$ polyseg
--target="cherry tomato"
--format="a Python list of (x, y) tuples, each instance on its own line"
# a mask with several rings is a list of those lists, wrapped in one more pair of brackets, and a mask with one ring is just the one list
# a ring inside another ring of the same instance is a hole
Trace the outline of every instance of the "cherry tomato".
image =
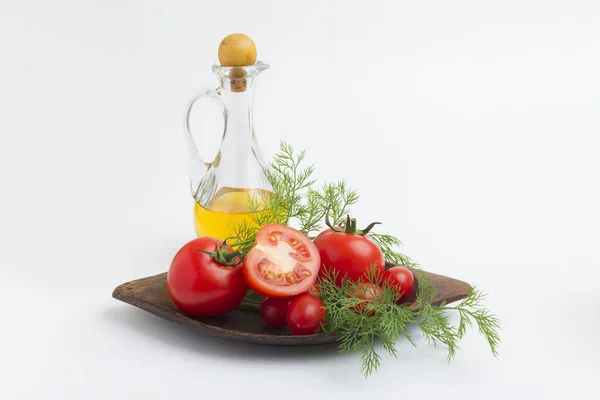
[(167, 287), (169, 295), (175, 304), (184, 314), (194, 317), (215, 317), (228, 313), (239, 305), (245, 297), (248, 288), (243, 276), (242, 265), (234, 266), (226, 266), (219, 263), (209, 255), (198, 250), (213, 252), (222, 246), (222, 242), (216, 238), (208, 237), (202, 237), (193, 240), (184, 245), (175, 255), (170, 266), (167, 277)]
[[(352, 288), (349, 293), (348, 297), (352, 296), (364, 300), (353, 307), (352, 306), (352, 310), (357, 313), (364, 313), (369, 302), (373, 302), (373, 300), (382, 296), (383, 290), (382, 288), (376, 285), (366, 282), (368, 283), (362, 283), (358, 286)], [(375, 316), (375, 310), (371, 310), (368, 314), (368, 316)]]
[(292, 300), (286, 311), (286, 322), (291, 333), (295, 335), (306, 335), (315, 334), (325, 320), (326, 312), (322, 302), (316, 297), (307, 293), (303, 293)]
[(260, 305), (260, 314), (266, 324), (274, 328), (283, 328), (286, 324), (286, 312), (287, 308), (291, 302), (293, 298), (265, 298)]
[(247, 284), (257, 292), (268, 297), (289, 297), (307, 291), (316, 281), (320, 267), (320, 258), (317, 249), (310, 239), (298, 231), (288, 226), (273, 224), (262, 226), (257, 235), (256, 244), (247, 254), (244, 263), (243, 271)]
[(414, 276), (412, 272), (407, 268), (403, 266), (395, 266), (385, 271), (383, 276), (385, 281), (391, 286), (395, 288), (397, 293), (401, 295), (397, 302), (400, 303), (404, 301), (409, 298), (413, 291), (414, 285)]
[(371, 266), (375, 266), (378, 272), (383, 272), (385, 264), (384, 256), (381, 250), (378, 246), (369, 236), (343, 232), (337, 232), (331, 229), (327, 229), (319, 234), (313, 242), (318, 249), (322, 264), (321, 273), (322, 275), (329, 270), (337, 273), (336, 282), (339, 286), (344, 277), (352, 281), (364, 280)]

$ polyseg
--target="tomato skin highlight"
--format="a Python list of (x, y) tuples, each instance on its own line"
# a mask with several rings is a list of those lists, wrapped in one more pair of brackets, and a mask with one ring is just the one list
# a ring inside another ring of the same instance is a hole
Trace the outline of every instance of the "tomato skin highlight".
[[(352, 307), (352, 311), (359, 314), (365, 313), (368, 303), (380, 298), (383, 292), (382, 288), (376, 285), (366, 282), (368, 283), (361, 283), (360, 286), (352, 288), (350, 292), (348, 297), (352, 296), (363, 300), (363, 301)], [(371, 317), (376, 314), (375, 310), (371, 310), (367, 315)]]
[(377, 244), (367, 235), (362, 236), (350, 233), (340, 232), (336, 232), (331, 229), (327, 229), (319, 234), (315, 239), (314, 243), (318, 250), (321, 260), (321, 276), (327, 271), (337, 272), (336, 280), (336, 284), (340, 285), (344, 277), (351, 281), (366, 280), (366, 275), (372, 266), (375, 266), (378, 273), (384, 272), (385, 262), (383, 253)]
[(411, 295), (413, 291), (415, 279), (413, 273), (407, 268), (403, 266), (395, 266), (385, 271), (383, 277), (384, 281), (394, 289), (398, 294), (402, 293), (397, 303), (401, 303), (407, 300)]
[(276, 224), (270, 224), (262, 227), (257, 234), (256, 243), (247, 254), (245, 258), (243, 272), (245, 280), (253, 290), (267, 297), (280, 298), (293, 296), (309, 290), (316, 282), (321, 264), (318, 250), (311, 240), (299, 231), (288, 226)]
[(203, 318), (221, 316), (231, 311), (241, 303), (247, 293), (248, 287), (243, 276), (242, 265), (234, 266), (224, 266), (217, 262), (207, 254), (197, 250), (212, 252), (216, 250), (216, 246), (222, 246), (222, 241), (212, 237), (202, 237), (192, 240), (179, 249), (172, 261), (167, 276), (167, 290), (176, 307), (187, 316)]
[(274, 328), (282, 328), (286, 326), (286, 314), (287, 308), (293, 299), (294, 298), (265, 298), (260, 305), (260, 314), (264, 322), (268, 325)]
[(288, 328), (293, 335), (309, 335), (314, 334), (318, 331), (325, 319), (326, 315), (326, 311), (323, 304), (319, 298), (307, 293), (303, 293), (292, 300), (286, 311), (286, 320)]

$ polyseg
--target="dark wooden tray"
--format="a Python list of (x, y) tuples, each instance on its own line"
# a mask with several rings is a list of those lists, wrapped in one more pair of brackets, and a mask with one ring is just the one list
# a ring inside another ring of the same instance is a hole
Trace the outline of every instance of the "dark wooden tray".
[[(336, 333), (325, 333), (303, 336), (294, 336), (287, 334), (283, 331), (270, 328), (262, 320), (257, 311), (237, 309), (224, 316), (207, 319), (196, 319), (185, 316), (175, 307), (168, 294), (166, 287), (166, 280), (167, 272), (157, 275), (128, 282), (118, 286), (113, 292), (112, 296), (117, 299), (165, 319), (182, 325), (186, 325), (206, 333), (225, 338), (257, 344), (272, 345), (312, 345), (336, 342), (341, 336)], [(444, 301), (450, 303), (466, 297), (470, 288), (468, 284), (462, 281), (432, 273), (425, 272), (436, 289), (435, 305)], [(418, 309), (417, 303), (413, 303), (408, 306), (414, 310)]]

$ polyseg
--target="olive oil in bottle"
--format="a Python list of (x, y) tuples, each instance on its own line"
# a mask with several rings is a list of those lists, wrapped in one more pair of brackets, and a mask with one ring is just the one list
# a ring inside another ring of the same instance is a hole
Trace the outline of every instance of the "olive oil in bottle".
[(260, 211), (252, 211), (249, 206), (249, 196), (268, 196), (270, 192), (264, 189), (246, 189), (222, 187), (215, 195), (205, 208), (196, 201), (194, 211), (194, 222), (196, 233), (199, 237), (204, 236), (209, 236), (218, 238), (223, 240), (232, 235), (232, 227), (244, 221), (249, 225), (253, 224), (252, 215)]

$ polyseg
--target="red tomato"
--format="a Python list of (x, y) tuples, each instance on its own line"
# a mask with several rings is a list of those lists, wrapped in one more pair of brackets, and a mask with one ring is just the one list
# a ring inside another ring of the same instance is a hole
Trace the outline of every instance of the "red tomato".
[(397, 293), (401, 295), (398, 301), (400, 303), (408, 299), (413, 291), (414, 285), (414, 276), (411, 271), (407, 268), (403, 266), (395, 266), (385, 271), (383, 276), (385, 281), (392, 287), (395, 288)]
[(224, 266), (217, 262), (207, 254), (197, 250), (202, 250), (212, 252), (223, 244), (220, 240), (210, 237), (202, 237), (193, 240), (184, 245), (176, 254), (172, 261), (167, 277), (167, 288), (170, 296), (175, 304), (184, 314), (194, 317), (215, 317), (228, 313), (239, 305), (245, 297), (248, 288), (243, 276), (242, 266)]
[(317, 249), (310, 239), (298, 231), (288, 226), (273, 224), (262, 226), (257, 235), (256, 244), (246, 255), (243, 268), (245, 279), (249, 286), (257, 292), (265, 296), (279, 298), (292, 296), (307, 291), (316, 281), (320, 266), (320, 258)]
[[(371, 283), (363, 283), (359, 285), (361, 286), (353, 287), (350, 291), (349, 296), (355, 297), (359, 299), (365, 300), (361, 302), (356, 306), (351, 309), (357, 313), (364, 313), (369, 302), (373, 302), (373, 300), (382, 296), (383, 290), (382, 288)], [(375, 316), (375, 310), (371, 310), (368, 314), (368, 316)]]
[(266, 324), (274, 328), (283, 328), (286, 324), (286, 312), (287, 308), (291, 302), (293, 298), (265, 298), (260, 305), (260, 314)]
[(286, 311), (286, 322), (291, 333), (295, 335), (308, 335), (316, 333), (324, 321), (326, 316), (326, 311), (321, 301), (316, 297), (307, 293), (303, 293), (292, 300)]
[(329, 270), (337, 273), (336, 283), (339, 285), (344, 277), (352, 281), (364, 280), (371, 266), (375, 266), (378, 272), (383, 272), (385, 263), (384, 256), (381, 250), (378, 246), (369, 236), (343, 232), (337, 232), (331, 229), (327, 229), (319, 234), (313, 242), (318, 249), (322, 265), (321, 273), (323, 276), (324, 271)]

